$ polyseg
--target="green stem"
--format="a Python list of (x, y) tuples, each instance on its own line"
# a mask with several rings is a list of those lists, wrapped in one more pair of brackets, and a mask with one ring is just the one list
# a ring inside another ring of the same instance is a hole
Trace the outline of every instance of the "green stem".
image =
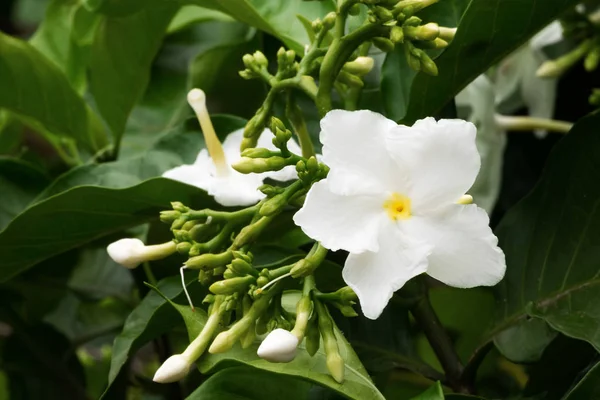
[(574, 125), (570, 122), (522, 116), (507, 116), (496, 114), (495, 117), (495, 121), (498, 126), (504, 130), (519, 131), (528, 131), (540, 129), (558, 133), (568, 133)]
[(300, 109), (297, 105), (290, 91), (288, 98), (286, 112), (287, 116), (291, 124), (294, 131), (298, 137), (302, 151), (302, 157), (309, 158), (315, 155), (315, 150), (305, 122)]
[(182, 355), (186, 357), (192, 362), (198, 359), (205, 351), (219, 326), (223, 312), (221, 306), (226, 296), (222, 295), (217, 295), (212, 306), (212, 312), (199, 335), (194, 339), (182, 354)]
[(260, 203), (256, 205), (240, 210), (232, 212), (218, 211), (208, 209), (200, 210), (190, 210), (187, 214), (190, 220), (204, 219), (210, 217), (214, 220), (225, 221), (233, 221), (237, 222), (245, 220), (250, 218), (258, 211)]
[(411, 312), (417, 322), (421, 327), (440, 362), (446, 374), (449, 385), (456, 391), (462, 393), (469, 391), (461, 385), (460, 380), (463, 369), (462, 365), (454, 348), (454, 345), (444, 329), (440, 321), (432, 307), (427, 292), (411, 307)]
[(149, 264), (149, 262), (144, 262), (143, 265), (143, 270), (146, 276), (147, 281), (152, 285), (155, 286), (157, 285), (157, 281), (153, 273)]

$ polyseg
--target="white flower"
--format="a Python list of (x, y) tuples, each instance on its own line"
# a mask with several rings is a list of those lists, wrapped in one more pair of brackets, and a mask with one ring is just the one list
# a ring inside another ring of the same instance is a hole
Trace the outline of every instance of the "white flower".
[(321, 141), (323, 145), (323, 161), (331, 168), (327, 178), (314, 184), (307, 195), (304, 206), (294, 217), (294, 221), (309, 236), (333, 251), (343, 249), (349, 252), (343, 271), (343, 278), (358, 296), (364, 315), (373, 320), (379, 316), (393, 294), (411, 278), (424, 272), (448, 285), (464, 288), (499, 283), (505, 272), (504, 254), (497, 246), (497, 240), (488, 225), (489, 219), (485, 211), (472, 204), (468, 205), (456, 204), (475, 181), (481, 163), (475, 144), (476, 129), (473, 124), (460, 120), (441, 120), (437, 122), (432, 118), (417, 121), (413, 127), (402, 126), (376, 113), (365, 111), (352, 112), (333, 110), (321, 122)]
[(295, 358), (298, 344), (298, 338), (290, 332), (286, 330), (278, 328), (269, 333), (269, 334), (261, 343), (257, 351), (257, 355), (261, 358), (274, 363), (286, 363), (291, 361)]
[[(530, 116), (537, 118), (552, 119), (554, 112), (558, 80), (554, 78), (541, 78), (536, 74), (541, 65), (549, 59), (542, 49), (562, 40), (562, 27), (558, 21), (554, 21), (533, 37), (529, 43), (513, 53), (501, 62), (496, 70), (495, 87), (497, 94), (496, 100), (500, 113), (510, 115), (522, 107), (526, 107)], [(547, 131), (539, 129), (534, 132), (540, 138), (544, 137)]]
[(191, 363), (188, 358), (181, 354), (177, 354), (168, 358), (158, 369), (153, 377), (153, 381), (159, 383), (169, 383), (176, 382), (184, 378), (188, 373), (191, 367)]
[[(229, 134), (221, 146), (212, 126), (206, 107), (204, 93), (198, 89), (193, 89), (188, 95), (188, 101), (196, 113), (200, 122), (207, 146), (207, 148), (200, 151), (194, 164), (178, 166), (163, 173), (163, 177), (179, 181), (206, 190), (210, 195), (214, 196), (216, 201), (225, 206), (245, 206), (254, 204), (266, 196), (257, 189), (266, 178), (282, 181), (297, 179), (297, 174), (294, 166), (288, 166), (279, 171), (256, 174), (242, 174), (234, 170), (230, 165), (240, 160), (240, 147), (243, 136), (243, 128)], [(273, 150), (278, 150), (272, 143), (273, 135), (270, 130), (265, 129), (259, 138), (257, 146)], [(297, 143), (292, 138), (288, 143), (288, 147), (291, 152), (299, 154), (301, 150)]]
[(161, 259), (173, 254), (176, 250), (176, 244), (172, 241), (157, 245), (145, 246), (141, 240), (133, 238), (124, 238), (112, 243), (107, 246), (107, 251), (112, 260), (127, 268), (131, 269), (135, 268), (143, 262), (148, 261)]

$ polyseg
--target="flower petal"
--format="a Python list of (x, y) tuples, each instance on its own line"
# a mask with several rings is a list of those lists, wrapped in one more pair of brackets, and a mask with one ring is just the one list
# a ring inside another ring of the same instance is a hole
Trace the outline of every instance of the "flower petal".
[(498, 240), (489, 227), (489, 218), (485, 211), (475, 205), (457, 205), (453, 204), (426, 217), (414, 217), (402, 222), (402, 230), (412, 238), (433, 244), (433, 250), (429, 258), (428, 274), (433, 277), (448, 285), (461, 288), (469, 288), (479, 286), (492, 286), (496, 284), (503, 278), (506, 267), (504, 252), (497, 246)]
[(294, 216), (294, 222), (301, 227), (305, 234), (313, 239), (321, 242), (323, 246), (333, 251), (343, 249), (352, 253), (359, 253), (367, 250), (378, 251), (378, 232), (380, 223), (386, 215), (382, 205), (384, 200), (374, 196), (340, 196), (330, 191), (327, 178), (314, 184), (308, 193), (303, 207)]
[(216, 201), (225, 206), (246, 206), (255, 204), (266, 196), (257, 189), (262, 184), (263, 180), (262, 174), (242, 174), (230, 168), (228, 177), (213, 177), (207, 193), (215, 197)]
[(386, 223), (381, 231), (379, 240), (381, 249), (377, 252), (370, 251), (359, 254), (350, 254), (343, 269), (343, 279), (354, 291), (358, 296), (363, 314), (368, 318), (373, 319), (378, 318), (396, 290), (400, 289), (408, 280), (426, 271), (427, 267), (427, 256), (431, 250), (430, 246), (415, 241), (402, 233), (398, 228), (396, 224)]
[[(211, 174), (208, 163), (204, 163), (204, 165), (195, 164), (191, 165), (182, 165), (166, 171), (161, 175), (164, 177), (198, 187), (204, 190), (208, 191), (214, 178)], [(212, 165), (212, 162), (209, 158), (208, 160)]]
[(418, 121), (411, 127), (400, 125), (387, 135), (388, 150), (398, 165), (395, 171), (405, 171), (409, 176), (411, 187), (408, 194), (412, 201), (413, 212), (417, 214), (456, 202), (473, 184), (477, 176), (480, 166), (480, 158), (475, 144), (476, 128), (472, 123), (461, 120), (441, 120), (436, 122), (434, 118), (428, 118)]
[(323, 145), (323, 162), (329, 166), (331, 170), (328, 179), (330, 189), (335, 193), (343, 195), (350, 194), (360, 194), (381, 193), (394, 187), (402, 175), (397, 174), (397, 167), (387, 152), (385, 139), (389, 131), (395, 128), (397, 124), (381, 115), (367, 110), (354, 111), (332, 110), (321, 121), (321, 128), (320, 139)]

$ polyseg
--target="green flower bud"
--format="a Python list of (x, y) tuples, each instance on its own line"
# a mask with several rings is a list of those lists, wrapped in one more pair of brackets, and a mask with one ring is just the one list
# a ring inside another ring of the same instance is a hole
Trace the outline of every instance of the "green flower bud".
[(403, 24), (403, 27), (415, 27), (419, 26), (422, 22), (422, 19), (418, 17), (414, 16), (410, 16), (412, 17), (407, 18)]
[(324, 29), (329, 30), (335, 25), (336, 17), (337, 19), (337, 15), (336, 13), (332, 11), (325, 16), (323, 20), (323, 25)]
[(217, 295), (221, 294), (225, 295), (230, 294), (237, 292), (245, 291), (251, 283), (255, 282), (255, 278), (251, 276), (245, 276), (243, 277), (237, 277), (229, 279), (218, 281), (214, 283), (209, 287), (209, 291)]
[(160, 218), (161, 222), (168, 223), (172, 223), (181, 217), (181, 212), (173, 210), (168, 210), (164, 211), (160, 211)]
[(315, 313), (309, 321), (305, 335), (305, 347), (307, 352), (311, 357), (316, 354), (320, 347), (320, 334), (317, 322), (317, 317)]
[(253, 55), (255, 62), (257, 63), (259, 67), (266, 68), (268, 65), (268, 61), (264, 54), (262, 52), (258, 51), (256, 51)]
[(417, 45), (422, 48), (435, 49), (443, 49), (447, 47), (448, 47), (449, 43), (439, 37), (432, 41), (427, 41), (421, 42)]
[(240, 274), (237, 274), (236, 272), (229, 268), (227, 268), (224, 272), (223, 274), (223, 278), (228, 280), (236, 277), (240, 277)]
[(394, 49), (394, 43), (390, 40), (386, 38), (378, 37), (376, 37), (372, 39), (372, 43), (379, 49), (385, 52), (392, 52)]
[(180, 242), (184, 242), (192, 240), (189, 234), (189, 231), (181, 229), (174, 229), (173, 231), (173, 235), (176, 240)]
[(373, 6), (371, 10), (380, 22), (384, 23), (394, 19), (394, 16), (391, 11), (383, 7), (379, 6)]
[(245, 54), (242, 58), (242, 60), (244, 64), (244, 66), (250, 70), (251, 70), (255, 67), (254, 66), (255, 61), (253, 56), (249, 54)]
[(260, 216), (272, 216), (280, 213), (287, 204), (288, 196), (286, 193), (282, 193), (275, 196), (271, 198), (264, 202), (259, 211)]
[(255, 158), (266, 158), (271, 157), (275, 153), (265, 148), (247, 148), (242, 151), (241, 154), (242, 157)]
[(429, 41), (436, 39), (439, 35), (439, 28), (438, 24), (434, 23), (430, 23), (416, 27), (410, 26), (404, 26), (403, 28), (405, 36), (413, 40)]
[(295, 52), (293, 50), (289, 50), (287, 51), (286, 52), (286, 61), (288, 65), (292, 65), (294, 63), (296, 56)]
[(345, 63), (342, 70), (354, 75), (363, 76), (369, 73), (372, 69), (374, 65), (374, 61), (372, 57), (368, 57), (358, 56), (355, 60)]
[(360, 5), (357, 3), (350, 7), (350, 8), (348, 11), (349, 15), (355, 16), (360, 14)]
[(332, 304), (341, 312), (344, 317), (350, 318), (358, 316), (356, 312), (350, 304), (345, 304), (338, 302), (334, 302), (330, 303)]
[(173, 210), (177, 211), (181, 213), (186, 213), (190, 211), (189, 207), (186, 207), (183, 203), (179, 202), (171, 202), (171, 207), (172, 205)]
[(307, 171), (315, 173), (317, 172), (319, 168), (319, 164), (318, 161), (315, 156), (312, 156), (307, 160), (306, 165)]
[(313, 21), (312, 20), (311, 26), (312, 30), (316, 33), (320, 32), (323, 27), (323, 26), (322, 22), (320, 18), (318, 18)]
[(390, 40), (394, 43), (403, 43), (404, 41), (404, 29), (398, 26), (395, 26), (391, 28), (390, 33)]
[(358, 77), (347, 72), (342, 70), (338, 75), (337, 80), (342, 83), (345, 84), (350, 87), (357, 88), (361, 88), (364, 86), (364, 82)]
[(262, 287), (269, 283), (269, 278), (265, 276), (260, 276), (257, 280), (257, 285), (258, 287)]
[(189, 254), (190, 249), (191, 251), (192, 245), (192, 244), (188, 242), (182, 242), (177, 244), (176, 249), (178, 253), (185, 255)]
[(243, 70), (238, 72), (239, 76), (246, 80), (250, 80), (253, 79), (257, 77), (256, 73), (255, 73), (248, 69)]
[(394, 11), (401, 11), (409, 7), (413, 8), (413, 12), (417, 12), (429, 6), (438, 2), (440, 0), (403, 0), (398, 2), (394, 8)]
[(317, 313), (318, 319), (319, 330), (323, 338), (325, 352), (326, 354), (326, 364), (329, 371), (332, 376), (338, 383), (344, 382), (345, 364), (339, 353), (339, 350), (335, 333), (333, 321), (326, 307), (319, 301), (315, 299), (315, 309)]
[(185, 262), (185, 267), (192, 269), (211, 269), (216, 267), (223, 266), (231, 262), (233, 258), (232, 251), (229, 250), (222, 253), (216, 254), (209, 253), (200, 255), (198, 256), (192, 257)]
[(270, 171), (278, 171), (287, 166), (287, 162), (285, 158), (276, 156), (274, 156), (267, 159), (258, 159), (243, 157), (238, 161), (231, 166), (237, 171), (244, 174), (253, 173), (260, 173)]
[(260, 191), (268, 197), (272, 197), (283, 192), (285, 189), (281, 187), (274, 186), (266, 184), (262, 184), (258, 189)]
[(457, 31), (457, 28), (441, 27), (440, 25), (439, 30), (439, 38), (447, 42), (449, 42), (453, 40), (455, 35)]
[(251, 275), (257, 277), (259, 275), (258, 271), (254, 268), (246, 261), (240, 258), (232, 260), (230, 267), (236, 274), (241, 275)]
[(232, 247), (238, 249), (250, 243), (254, 242), (257, 238), (271, 221), (273, 217), (265, 217), (263, 216), (257, 221), (252, 224), (247, 226), (242, 229), (233, 242)]
[(438, 74), (438, 70), (437, 66), (433, 60), (424, 52), (423, 51), (420, 55), (420, 59), (422, 71), (428, 74), (433, 76), (437, 76)]
[(207, 294), (203, 300), (202, 299), (202, 304), (213, 304), (215, 301), (215, 296), (211, 294)]
[(212, 280), (213, 275), (212, 270), (200, 270), (198, 278), (198, 280), (203, 286), (209, 285)]
[(182, 215), (182, 216), (173, 222), (171, 226), (171, 230), (177, 230), (182, 228), (188, 220), (188, 216), (186, 215)]
[(240, 259), (248, 263), (252, 263), (253, 261), (253, 257), (252, 253), (248, 252), (246, 253), (239, 251), (233, 251), (234, 258), (236, 259)]
[(410, 68), (416, 71), (420, 71), (421, 69), (421, 62), (420, 58), (414, 55), (412, 50), (413, 48), (412, 44), (410, 42), (406, 42), (405, 44), (404, 42), (404, 50), (407, 61), (408, 64)]
[(586, 70), (586, 71), (591, 72), (593, 71), (597, 68), (600, 61), (600, 47), (597, 46), (592, 49), (587, 55), (584, 60), (584, 66)]

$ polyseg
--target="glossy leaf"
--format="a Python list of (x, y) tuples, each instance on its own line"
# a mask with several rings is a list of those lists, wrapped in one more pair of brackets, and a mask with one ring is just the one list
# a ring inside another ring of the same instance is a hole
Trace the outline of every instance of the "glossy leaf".
[(214, 374), (199, 386), (186, 400), (200, 400), (204, 399), (219, 400), (228, 400), (232, 399), (247, 400), (279, 399), (294, 400), (303, 400), (307, 399), (311, 388), (310, 384), (301, 380), (283, 376), (252, 368), (242, 367), (234, 367), (225, 369)]
[[(313, 358), (309, 356), (304, 349), (304, 344), (300, 344), (298, 354), (292, 362), (283, 364), (271, 363), (261, 359), (256, 354), (259, 342), (246, 349), (242, 349), (237, 343), (232, 350), (219, 354), (206, 354), (199, 361), (198, 365), (201, 373), (209, 373), (219, 369), (231, 363), (242, 364), (263, 370), (277, 373), (285, 376), (298, 377), (329, 388), (349, 398), (358, 400), (385, 399), (375, 386), (350, 345), (340, 331), (336, 329), (336, 334), (339, 350), (346, 363), (345, 382), (339, 385), (329, 374), (325, 362), (325, 354), (322, 346)], [(177, 308), (187, 325), (189, 338), (194, 338), (199, 334), (201, 326), (197, 321), (202, 321), (195, 314), (204, 311), (198, 310), (193, 313), (189, 307), (179, 306)], [(196, 321), (193, 325), (188, 321)]]
[(41, 261), (104, 236), (157, 218), (159, 211), (169, 208), (169, 202), (176, 200), (201, 208), (216, 206), (212, 198), (200, 189), (163, 178), (156, 178), (126, 189), (112, 189), (89, 186), (76, 187), (37, 203), (27, 209), (13, 220), (4, 231), (0, 232), (0, 252), (3, 256), (0, 262), (0, 281), (4, 281), (22, 272)]
[(444, 395), (442, 390), (442, 386), (438, 380), (434, 385), (421, 394), (417, 396), (412, 398), (412, 400), (444, 400)]
[(42, 171), (30, 164), (15, 158), (0, 157), (0, 193), (2, 193), (0, 200), (0, 230), (4, 229), (12, 219), (22, 211), (49, 183), (49, 179)]
[(497, 300), (499, 305), (498, 322), (494, 332), (498, 332), (525, 319), (527, 315), (543, 319), (554, 329), (568, 336), (587, 341), (600, 350), (600, 336), (596, 327), (600, 321), (600, 301), (599, 280), (600, 237), (597, 233), (600, 229), (600, 187), (597, 183), (600, 178), (600, 137), (597, 132), (600, 115), (596, 113), (579, 121), (567, 136), (562, 139), (548, 159), (547, 167), (539, 183), (532, 192), (506, 215), (497, 230), (499, 244), (506, 254), (507, 272), (497, 291)]
[(406, 101), (393, 102), (394, 118), (409, 122), (435, 114), (471, 81), (509, 53), (514, 50), (567, 9), (576, 5), (578, 0), (524, 0), (516, 2), (511, 0), (471, 0), (459, 24), (459, 28), (452, 44), (436, 61), (440, 74), (436, 77), (419, 73), (410, 85), (410, 91)]
[(138, 12), (127, 16), (104, 16), (101, 22), (93, 42), (90, 58), (90, 89), (99, 110), (111, 129), (118, 147), (128, 117), (133, 107), (142, 96), (149, 79), (152, 60), (156, 55), (170, 21), (178, 9), (178, 5), (170, 1), (145, 7)]
[(600, 363), (596, 363), (586, 374), (583, 378), (563, 399), (564, 400), (593, 399), (600, 398)]
[(47, 59), (31, 45), (18, 39), (10, 37), (0, 33), (0, 85), (2, 89), (0, 93), (0, 107), (8, 109), (27, 119), (30, 123), (38, 125), (41, 129), (84, 145), (91, 150), (98, 150), (106, 145), (107, 139), (98, 119), (83, 100), (70, 85), (65, 76), (56, 65)]
[(301, 22), (296, 16), (299, 14), (312, 21), (318, 17), (322, 18), (328, 13), (335, 10), (335, 2), (331, 0), (315, 1), (289, 0), (231, 0), (227, 1), (209, 0), (185, 0), (186, 3), (198, 5), (220, 11), (231, 16), (237, 20), (259, 29), (280, 39), (290, 48), (303, 55), (305, 45), (309, 43), (308, 36)]

